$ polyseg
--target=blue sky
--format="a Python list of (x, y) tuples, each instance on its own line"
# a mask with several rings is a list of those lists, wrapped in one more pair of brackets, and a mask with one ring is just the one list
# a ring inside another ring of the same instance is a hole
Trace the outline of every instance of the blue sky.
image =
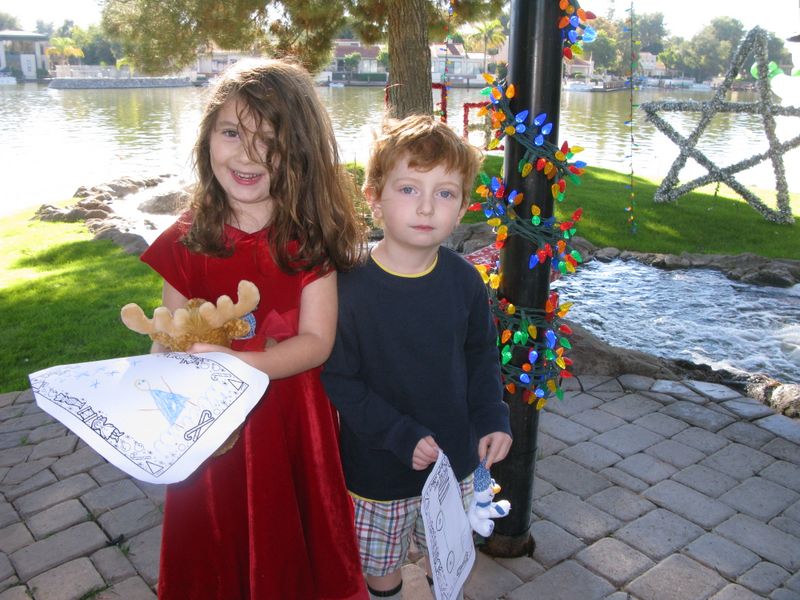
[[(800, 0), (771, 0), (761, 3), (743, 0), (584, 0), (581, 4), (586, 9), (605, 17), (612, 5), (618, 18), (624, 17), (632, 5), (635, 14), (662, 12), (665, 16), (665, 22), (671, 34), (689, 38), (717, 15), (729, 15), (741, 20), (747, 30), (757, 25), (783, 38), (800, 33)], [(18, 17), (25, 28), (34, 29), (37, 18), (59, 26), (67, 17), (83, 27), (100, 21), (100, 0), (0, 0), (0, 11), (9, 13)]]

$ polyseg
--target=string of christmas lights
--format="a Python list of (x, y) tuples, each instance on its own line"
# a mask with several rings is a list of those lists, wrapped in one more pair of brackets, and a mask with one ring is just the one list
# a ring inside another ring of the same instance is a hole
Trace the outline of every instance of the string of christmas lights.
[[(572, 330), (562, 320), (570, 310), (571, 302), (561, 303), (559, 295), (551, 291), (544, 309), (518, 306), (497, 295), (502, 279), (502, 266), (498, 260), (494, 265), (476, 265), (488, 287), (492, 309), (498, 329), (498, 345), (504, 384), (510, 394), (522, 389), (522, 400), (541, 409), (550, 397), (563, 398), (561, 379), (572, 377), (569, 367), (573, 364), (566, 354), (572, 346), (569, 340)], [(573, 158), (584, 149), (565, 142), (559, 147), (546, 139), (554, 127), (544, 112), (531, 119), (528, 109), (514, 114), (509, 103), (515, 95), (514, 85), (484, 73), (488, 86), (480, 93), (488, 98), (479, 112), (479, 116), (488, 117), (494, 135), (487, 148), (495, 150), (506, 137), (524, 147), (523, 157), (516, 167), (523, 178), (537, 173), (551, 181), (550, 192), (554, 200), (560, 202), (564, 200), (568, 183), (578, 185), (587, 164)], [(573, 212), (570, 219), (560, 222), (554, 217), (543, 218), (539, 206), (531, 205), (530, 216), (517, 213), (524, 196), (516, 190), (508, 190), (504, 179), (483, 174), (476, 192), (482, 199), (468, 208), (474, 211), (482, 211), (496, 235), (495, 248), (501, 249), (509, 235), (517, 235), (533, 243), (536, 249), (528, 258), (528, 269), (542, 268), (549, 258), (551, 272), (558, 275), (572, 273), (582, 261), (580, 253), (568, 244), (582, 216), (582, 208)], [(576, 0), (560, 0), (562, 15), (558, 24), (562, 39), (562, 53), (566, 60), (583, 53), (582, 44), (595, 38), (594, 30), (586, 24), (595, 15), (581, 9)], [(520, 365), (514, 364), (512, 358), (521, 355), (527, 357)]]
[(636, 146), (635, 137), (635, 130), (634, 111), (638, 106), (633, 99), (636, 88), (635, 75), (638, 65), (638, 54), (637, 47), (642, 43), (635, 37), (635, 15), (633, 2), (632, 1), (628, 10), (629, 16), (624, 30), (629, 33), (630, 49), (630, 58), (628, 74), (626, 84), (629, 89), (629, 116), (625, 123), (629, 131), (629, 141), (630, 153), (627, 157), (629, 161), (629, 184), (625, 187), (629, 188), (629, 201), (625, 209), (628, 214), (628, 224), (631, 234), (635, 235), (638, 231), (638, 223), (636, 219), (636, 201), (634, 167), (634, 155)]

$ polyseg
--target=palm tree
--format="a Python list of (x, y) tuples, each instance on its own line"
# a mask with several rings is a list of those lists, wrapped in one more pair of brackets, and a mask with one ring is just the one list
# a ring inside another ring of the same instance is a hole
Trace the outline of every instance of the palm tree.
[(499, 19), (475, 24), (472, 25), (475, 31), (468, 36), (474, 42), (483, 44), (483, 72), (487, 72), (487, 57), (488, 49), (499, 47), (505, 41), (506, 37), (501, 23)]
[(129, 56), (124, 56), (116, 60), (115, 66), (118, 72), (124, 67), (128, 67), (129, 79), (131, 78), (135, 70), (135, 63), (133, 58)]
[(49, 41), (50, 46), (44, 52), (49, 56), (55, 56), (59, 57), (59, 64), (64, 65), (68, 64), (71, 57), (84, 58), (84, 53), (80, 47), (78, 47), (73, 39), (69, 37), (52, 37)]

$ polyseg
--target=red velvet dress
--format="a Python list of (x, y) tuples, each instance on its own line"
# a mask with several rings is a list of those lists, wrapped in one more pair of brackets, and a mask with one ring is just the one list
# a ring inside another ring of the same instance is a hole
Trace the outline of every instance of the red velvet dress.
[[(264, 397), (249, 415), (234, 447), (223, 455), (208, 460), (185, 481), (167, 487), (158, 593), (162, 600), (271, 600), (367, 598), (354, 530), (352, 504), (345, 487), (338, 451), (336, 415), (320, 383), (319, 368), (287, 378), (271, 381)], [(199, 297), (214, 301), (224, 293), (236, 301), (238, 282), (244, 278), (257, 284), (261, 298), (255, 313), (256, 333), (251, 339), (234, 341), (236, 350), (261, 350), (269, 336), (279, 340), (297, 334), (300, 297), (303, 286), (317, 278), (317, 273), (285, 274), (272, 261), (264, 231), (250, 235), (228, 226), (225, 231), (235, 245), (235, 254), (225, 259), (190, 253), (179, 241), (187, 225), (175, 224), (163, 233), (141, 257), (186, 298)]]

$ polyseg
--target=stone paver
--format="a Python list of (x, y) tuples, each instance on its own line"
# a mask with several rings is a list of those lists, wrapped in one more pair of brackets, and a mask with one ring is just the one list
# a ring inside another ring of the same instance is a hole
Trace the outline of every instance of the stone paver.
[(531, 533), (536, 543), (533, 558), (546, 567), (550, 567), (572, 556), (586, 545), (576, 537), (548, 521), (537, 521), (531, 525)]
[(753, 476), (773, 462), (773, 457), (744, 445), (736, 443), (732, 443), (699, 463), (710, 468), (720, 471), (738, 479), (743, 480)]
[(730, 476), (705, 466), (699, 465), (693, 465), (674, 474), (672, 479), (690, 487), (708, 496), (715, 498), (720, 496), (738, 484), (737, 480)]
[(592, 571), (599, 574), (619, 588), (654, 565), (653, 561), (643, 554), (620, 541), (612, 538), (604, 538), (578, 553), (575, 558)]
[(664, 408), (660, 403), (638, 394), (629, 394), (602, 405), (601, 409), (627, 421), (631, 422), (645, 415), (656, 412)]
[(779, 461), (772, 464), (768, 467), (759, 472), (760, 476), (796, 492), (800, 493), (800, 466), (784, 461)]
[(705, 534), (687, 546), (685, 551), (687, 555), (733, 580), (759, 562), (759, 557), (749, 550), (715, 534)]
[(82, 557), (56, 567), (31, 579), (29, 585), (34, 591), (34, 599), (39, 600), (73, 600), (77, 598), (86, 597), (91, 592), (100, 590), (106, 587), (105, 583), (88, 558)]
[[(799, 600), (800, 593), (800, 421), (771, 413), (771, 409), (725, 386), (695, 381), (676, 382), (625, 374), (619, 377), (583, 376), (564, 381), (565, 399), (551, 402), (540, 416), (530, 532), (536, 544), (532, 557), (493, 558), (480, 552), (465, 589), (465, 600), (519, 599), (595, 600)], [(74, 600), (91, 597), (100, 600), (156, 600), (164, 487), (133, 480), (40, 411), (28, 391), (0, 396), (0, 600)], [(418, 556), (403, 568), (404, 590), (416, 600), (432, 599)]]
[(766, 521), (778, 515), (800, 498), (797, 493), (762, 477), (754, 477), (744, 481), (739, 485), (720, 496), (720, 500), (738, 511), (749, 515), (761, 520)]
[(747, 445), (755, 449), (759, 449), (775, 438), (774, 434), (752, 423), (741, 421), (737, 421), (719, 431), (718, 433), (736, 442)]
[(657, 443), (663, 441), (664, 437), (645, 428), (631, 424), (627, 424), (619, 427), (596, 436), (593, 441), (622, 456), (626, 457), (641, 451)]
[(762, 557), (784, 568), (793, 574), (800, 568), (800, 541), (795, 537), (744, 514), (737, 514), (715, 528), (715, 532), (751, 550)]
[(506, 596), (510, 600), (529, 600), (533, 598), (568, 600), (599, 600), (603, 598), (614, 590), (613, 586), (607, 581), (595, 575), (575, 561), (566, 561), (552, 568), (534, 580), (518, 588)]
[(709, 408), (685, 401), (678, 401), (663, 409), (663, 413), (703, 429), (714, 432), (719, 430), (735, 421), (734, 417), (727, 416)]
[(790, 575), (786, 570), (771, 562), (761, 562), (736, 579), (738, 583), (760, 594), (767, 594), (773, 590), (778, 588), (788, 579)]
[(707, 529), (709, 529), (736, 513), (731, 507), (717, 500), (713, 499), (675, 481), (662, 481), (643, 493), (643, 495), (656, 504)]
[(703, 529), (687, 520), (669, 511), (662, 509), (656, 509), (626, 525), (615, 533), (616, 537), (655, 560), (660, 560), (676, 551), (697, 538), (704, 533)]
[(586, 501), (622, 521), (630, 521), (655, 508), (655, 505), (649, 501), (621, 486), (616, 486), (606, 489), (591, 496)]
[(797, 427), (797, 421), (781, 415), (773, 414), (773, 415), (756, 420), (755, 424), (763, 428), (796, 444), (800, 444), (800, 428)]
[(607, 480), (588, 469), (574, 462), (560, 456), (550, 456), (537, 462), (536, 470), (537, 476), (549, 482), (559, 488), (574, 493), (583, 499), (611, 485)]
[(680, 600), (695, 599), (700, 600), (708, 597), (725, 586), (726, 581), (712, 570), (683, 555), (673, 554), (638, 578), (629, 584), (626, 589), (635, 596), (644, 600)]
[(541, 516), (561, 527), (586, 543), (590, 543), (607, 535), (618, 528), (620, 523), (617, 519), (587, 503), (572, 494), (559, 491), (542, 498), (534, 507), (534, 511)]

